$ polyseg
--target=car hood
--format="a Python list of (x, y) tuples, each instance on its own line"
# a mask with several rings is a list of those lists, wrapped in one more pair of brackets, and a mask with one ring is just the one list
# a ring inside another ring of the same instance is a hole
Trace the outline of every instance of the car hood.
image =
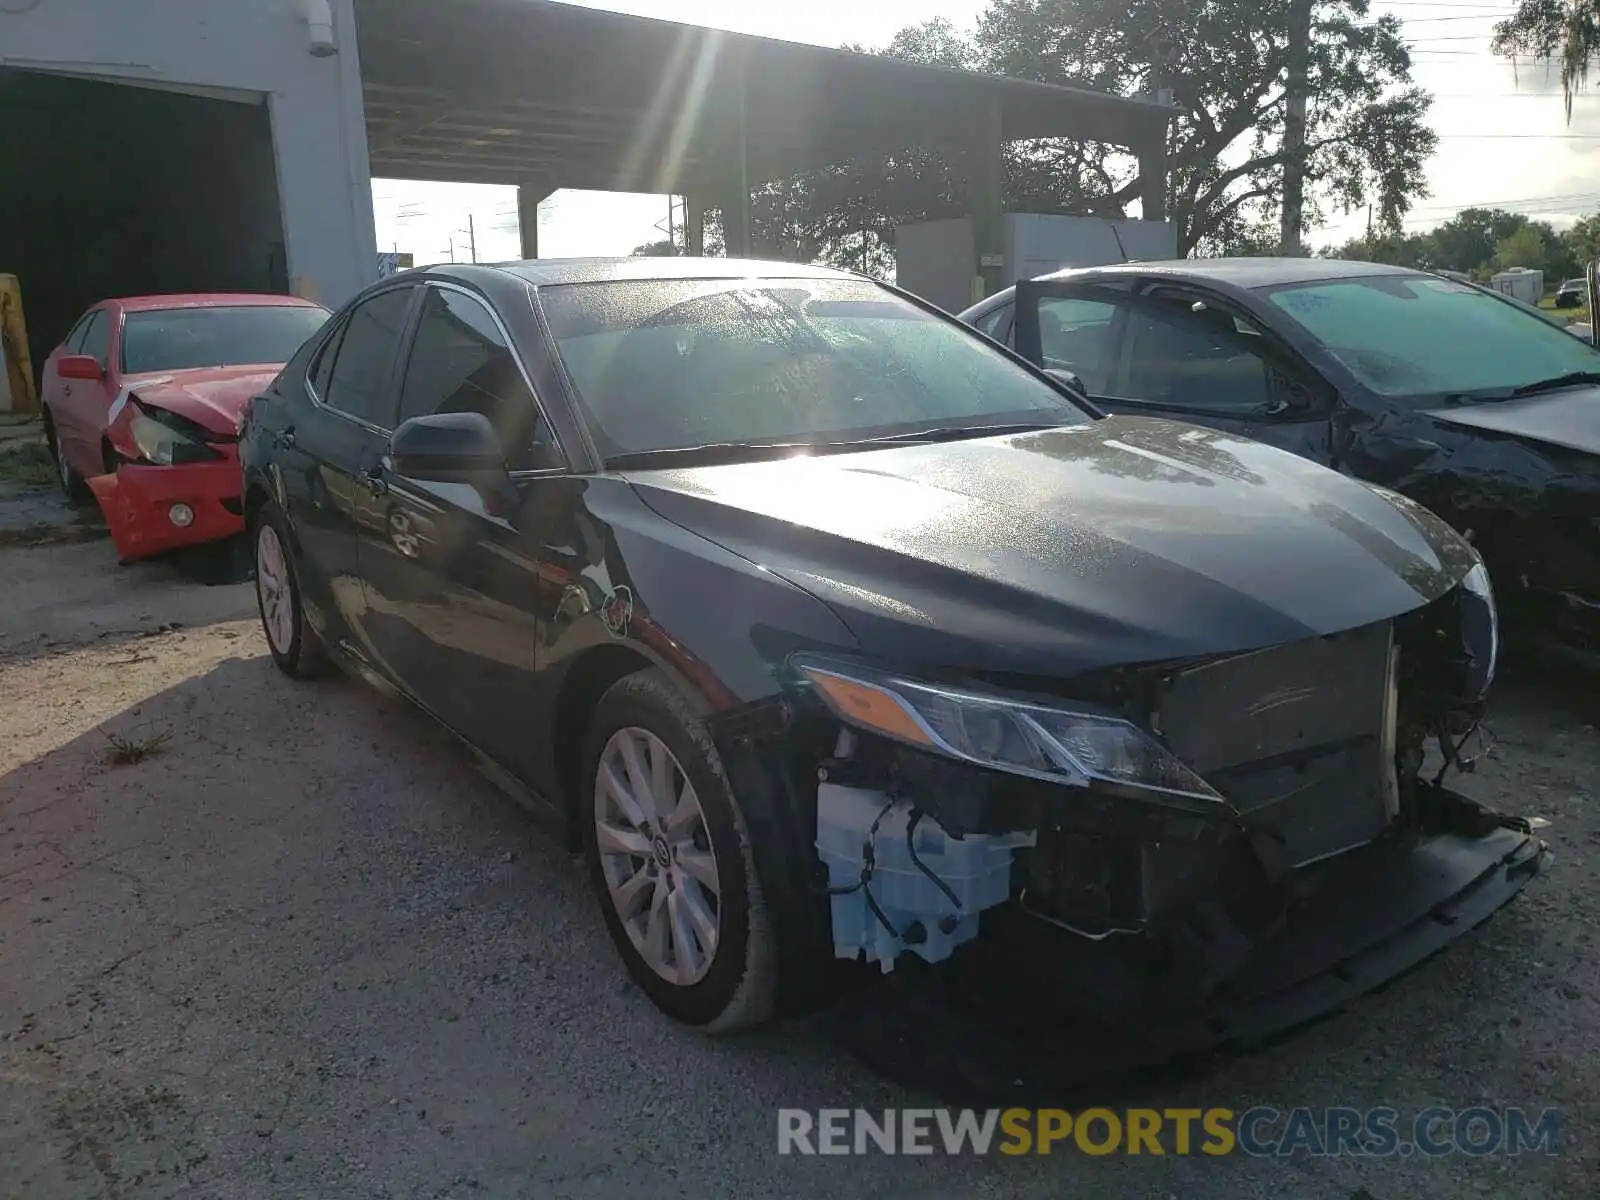
[(1513, 400), (1430, 410), (1427, 415), (1447, 426), (1512, 435), (1521, 439), (1600, 455), (1600, 388), (1582, 387), (1556, 393)]
[(810, 592), (836, 611), (868, 653), (893, 663), (1063, 676), (1110, 665), (1168, 660), (1255, 648), (1361, 626), (1411, 610), (1448, 591), (1476, 562), (1470, 546), (1428, 511), (1283, 451), (1207, 429), (1135, 417), (1114, 417), (1084, 425), (1004, 437), (753, 463), (628, 473), (629, 481), (656, 512)]
[(124, 380), (125, 389), (145, 404), (159, 407), (196, 422), (211, 432), (233, 436), (244, 407), (251, 398), (268, 387), (281, 369), (281, 365), (267, 364), (196, 369), (158, 374), (128, 376)]

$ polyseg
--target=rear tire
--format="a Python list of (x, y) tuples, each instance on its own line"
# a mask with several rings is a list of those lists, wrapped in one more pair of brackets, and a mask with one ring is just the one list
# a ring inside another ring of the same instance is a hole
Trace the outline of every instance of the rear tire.
[(748, 828), (696, 705), (659, 670), (625, 676), (602, 696), (587, 732), (580, 814), (586, 858), (609, 933), (632, 978), (667, 1015), (713, 1034), (757, 1026), (772, 1017), (776, 1002), (778, 957), (772, 926), (753, 861)]
[(269, 499), (257, 508), (249, 524), (250, 542), (254, 555), (258, 609), (270, 652), (278, 668), (295, 679), (309, 679), (326, 673), (328, 662), (322, 642), (306, 618), (298, 574), (290, 548), (291, 542), (281, 510)]
[(54, 421), (48, 409), (44, 409), (44, 425), (48, 446), (57, 468), (57, 482), (64, 495), (75, 504), (85, 504), (93, 501), (94, 497), (81, 475), (73, 468), (67, 459), (57, 434)]

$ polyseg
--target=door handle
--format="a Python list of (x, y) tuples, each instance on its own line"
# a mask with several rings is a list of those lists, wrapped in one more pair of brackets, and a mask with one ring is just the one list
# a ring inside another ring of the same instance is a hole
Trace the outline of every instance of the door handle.
[(277, 447), (283, 449), (295, 448), (296, 444), (296, 439), (294, 426), (290, 425), (278, 432), (274, 437), (274, 441)]
[(386, 494), (389, 490), (389, 485), (384, 475), (384, 468), (380, 465), (375, 465), (363, 471), (361, 475), (361, 480), (371, 495), (380, 496)]
[(72, 388), (70, 384), (63, 384), (63, 394), (70, 397), (73, 393)]

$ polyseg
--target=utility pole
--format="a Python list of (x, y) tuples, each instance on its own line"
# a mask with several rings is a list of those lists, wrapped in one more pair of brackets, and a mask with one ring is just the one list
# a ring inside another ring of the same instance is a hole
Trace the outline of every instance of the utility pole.
[(1281, 211), (1280, 253), (1285, 256), (1300, 256), (1304, 253), (1301, 237), (1306, 160), (1307, 102), (1311, 28), (1314, 0), (1290, 0), (1287, 48), (1287, 75), (1285, 99), (1285, 123), (1281, 153), (1284, 159), (1284, 181)]
[(470, 251), (470, 261), (475, 264), (478, 262), (476, 246), (474, 215), (469, 212), (467, 234), (468, 232)]

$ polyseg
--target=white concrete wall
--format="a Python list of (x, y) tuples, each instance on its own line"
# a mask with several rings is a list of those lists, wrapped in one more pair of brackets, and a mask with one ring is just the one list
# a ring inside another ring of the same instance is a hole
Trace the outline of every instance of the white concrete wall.
[[(0, 66), (55, 71), (116, 81), (267, 96), (271, 116), (289, 272), (294, 290), (336, 306), (376, 277), (376, 249), (368, 156), (352, 0), (333, 0), (339, 53), (321, 58), (312, 56), (302, 0), (43, 0), (21, 14), (0, 10)], [(137, 147), (130, 147), (128, 169), (137, 168)]]

